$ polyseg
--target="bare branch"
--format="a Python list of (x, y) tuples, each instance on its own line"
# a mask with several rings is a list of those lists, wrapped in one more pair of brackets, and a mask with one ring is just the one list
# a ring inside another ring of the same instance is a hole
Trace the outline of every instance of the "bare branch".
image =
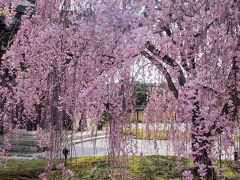
[(180, 86), (184, 86), (184, 85), (186, 81), (186, 79), (184, 75), (183, 71), (181, 67), (178, 63), (176, 63), (174, 59), (173, 59), (169, 56), (168, 55), (164, 55), (164, 56), (165, 57), (161, 58), (161, 51), (154, 46), (154, 45), (149, 42), (146, 43), (146, 48), (155, 56), (162, 59), (160, 60), (164, 61), (163, 62), (172, 67), (177, 67), (179, 72), (179, 74), (178, 78), (179, 84)]
[(167, 82), (169, 88), (173, 93), (176, 99), (178, 99), (178, 95), (179, 93), (169, 73), (165, 67), (157, 60), (155, 58), (145, 51), (142, 51), (141, 54), (151, 61), (163, 74)]

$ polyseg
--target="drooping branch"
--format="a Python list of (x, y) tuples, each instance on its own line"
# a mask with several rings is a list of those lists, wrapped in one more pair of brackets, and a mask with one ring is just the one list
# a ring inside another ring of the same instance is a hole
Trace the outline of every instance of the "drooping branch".
[(178, 95), (179, 93), (173, 81), (171, 76), (167, 70), (161, 63), (148, 53), (146, 51), (142, 51), (141, 54), (152, 62), (163, 74), (167, 82), (169, 88), (173, 93), (176, 99), (178, 99)]
[(17, 32), (19, 28), (20, 24), (19, 18), (14, 21), (14, 23), (7, 27), (7, 26), (4, 20), (5, 17), (2, 17), (0, 20), (0, 65), (1, 63), (1, 59), (2, 57), (5, 53), (12, 43), (13, 42), (13, 38)]
[[(238, 97), (237, 84), (237, 74), (239, 71), (239, 67), (237, 65), (236, 61), (236, 57), (234, 57), (233, 60), (231, 69), (227, 78), (227, 85), (230, 90), (229, 94), (230, 96), (230, 100), (232, 101), (231, 105), (231, 107), (227, 101), (223, 106), (221, 111), (221, 115), (232, 113), (232, 117), (233, 119), (237, 119), (236, 116), (237, 118), (238, 109), (240, 105), (240, 101)], [(233, 108), (232, 109), (232, 110), (229, 109)]]
[(239, 96), (238, 98), (239, 91), (237, 89), (238, 76), (239, 70), (240, 69), (237, 64), (237, 57), (235, 57), (233, 58), (232, 67), (230, 73), (229, 73), (227, 85), (230, 90), (229, 95), (230, 95), (231, 105), (227, 104), (228, 109), (222, 109), (227, 111), (229, 114), (230, 112), (233, 119), (233, 120), (237, 120), (237, 116), (239, 109), (240, 103)]
[[(146, 48), (155, 56), (160, 57), (161, 55), (161, 51), (155, 47), (152, 43), (148, 41), (146, 44)], [(163, 62), (172, 67), (178, 66), (177, 65), (174, 60), (167, 55), (165, 55), (162, 59)]]
[(158, 58), (161, 58), (162, 61), (168, 65), (172, 67), (176, 67), (178, 70), (179, 74), (178, 78), (179, 84), (180, 86), (184, 86), (184, 85), (186, 81), (186, 79), (184, 75), (183, 71), (181, 67), (177, 62), (176, 64), (176, 61), (169, 56), (168, 55), (164, 55), (162, 59), (161, 56), (161, 51), (155, 47), (152, 43), (148, 42), (146, 44), (146, 48), (155, 56)]

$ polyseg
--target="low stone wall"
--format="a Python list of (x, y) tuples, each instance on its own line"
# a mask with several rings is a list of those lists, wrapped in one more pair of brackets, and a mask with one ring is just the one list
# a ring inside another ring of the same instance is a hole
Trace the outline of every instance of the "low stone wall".
[[(10, 143), (12, 147), (10, 151), (10, 152), (17, 153), (34, 153), (39, 152), (38, 143), (39, 145), (39, 140), (37, 137), (37, 133), (36, 131), (32, 131), (20, 130), (19, 133), (19, 137), (17, 140), (14, 136), (10, 138)], [(72, 136), (72, 134), (67, 135), (67, 139), (72, 141), (74, 144), (93, 140), (93, 139), (97, 139), (105, 137), (107, 135), (106, 131), (97, 131), (99, 132), (93, 131), (86, 131), (84, 132), (75, 132)], [(3, 139), (3, 135), (0, 135), (0, 148), (4, 148)]]
[[(14, 152), (21, 152), (25, 153), (34, 152), (38, 152), (38, 143), (39, 141), (37, 137), (36, 132), (32, 131), (20, 130), (19, 139), (17, 139), (14, 137), (10, 137), (11, 150), (9, 151)], [(0, 148), (4, 148), (3, 139), (4, 139), (4, 135), (0, 135)]]

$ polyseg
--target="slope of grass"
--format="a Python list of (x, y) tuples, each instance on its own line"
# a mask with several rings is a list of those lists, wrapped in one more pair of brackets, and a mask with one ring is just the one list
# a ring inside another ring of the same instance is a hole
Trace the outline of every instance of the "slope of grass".
[[(120, 169), (123, 168), (128, 170), (128, 177), (134, 179), (138, 180), (153, 179), (180, 179), (183, 170), (192, 168), (193, 164), (188, 160), (177, 160), (173, 157), (153, 156), (148, 156), (141, 158), (139, 156), (135, 156), (129, 158), (128, 162), (123, 165), (119, 166), (115, 164), (115, 165), (111, 166), (106, 160), (107, 159), (103, 157), (89, 158), (82, 158), (74, 159), (71, 164), (67, 167), (75, 171), (76, 179), (95, 179), (99, 180), (110, 179), (109, 177), (112, 171), (114, 174), (116, 179), (119, 180), (123, 178), (120, 175)], [(55, 171), (51, 176), (52, 180), (56, 180), (60, 178), (60, 172)], [(176, 164), (180, 164), (181, 168), (177, 168)]]
[[(133, 157), (129, 157), (128, 161), (121, 167), (124, 168), (129, 172), (128, 177), (133, 179), (140, 180), (151, 179), (155, 180), (168, 179), (181, 179), (182, 172), (193, 168), (193, 163), (189, 160), (186, 159), (178, 160), (174, 157), (154, 156), (149, 156), (143, 157), (135, 156)], [(114, 173), (117, 179), (121, 180), (119, 169), (122, 169), (117, 165), (110, 165), (106, 158), (107, 157), (89, 157), (87, 158), (80, 158), (68, 160), (67, 164), (68, 164), (67, 168), (75, 172), (75, 179), (80, 180), (84, 179), (85, 180), (97, 179), (98, 180), (110, 179), (108, 175), (112, 172)], [(44, 171), (44, 166), (46, 166), (47, 162), (46, 160), (9, 160), (7, 168), (0, 168), (0, 180), (32, 180), (39, 179), (39, 175)], [(224, 161), (223, 163), (225, 171), (225, 175), (226, 179), (232, 180), (236, 179), (236, 174), (239, 173), (239, 167), (231, 161)], [(52, 180), (61, 180), (61, 172), (57, 170), (54, 170), (48, 173), (48, 178)], [(214, 166), (218, 172), (219, 167), (219, 163)]]
[(6, 168), (2, 167), (0, 167), (0, 179), (3, 180), (17, 180), (30, 179), (35, 180), (33, 179), (38, 179), (39, 173), (40, 175), (43, 170), (44, 166), (48, 165), (46, 160), (10, 160), (7, 162), (7, 166)]
[(149, 133), (144, 132), (146, 131), (141, 129), (136, 129), (124, 128), (123, 131), (124, 134), (127, 135), (132, 135), (133, 137), (133, 138), (137, 139), (141, 139), (154, 140), (152, 139), (161, 140), (167, 140), (168, 138), (168, 131), (164, 130), (152, 131), (147, 132)]

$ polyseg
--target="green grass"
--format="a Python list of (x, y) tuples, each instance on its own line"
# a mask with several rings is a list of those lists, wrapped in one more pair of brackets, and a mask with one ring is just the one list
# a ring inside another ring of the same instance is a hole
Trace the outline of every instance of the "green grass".
[[(193, 163), (192, 165), (191, 161), (185, 159), (180, 161), (173, 157), (153, 156), (148, 156), (141, 158), (138, 156), (133, 156), (135, 157), (130, 157), (127, 163), (125, 163), (124, 168), (128, 169), (129, 173), (128, 177), (136, 180), (157, 179), (180, 179), (183, 170), (193, 168)], [(111, 171), (113, 171), (117, 180), (122, 179), (120, 175), (119, 166), (111, 167), (104, 157), (98, 157), (94, 158), (82, 158), (74, 159), (68, 167), (76, 172), (76, 179), (95, 179), (100, 180), (109, 179), (109, 175)], [(56, 171), (52, 177), (53, 180), (60, 178), (60, 173)], [(176, 163), (181, 164), (182, 168), (178, 169)], [(94, 172), (93, 167), (97, 167)]]
[(152, 139), (161, 140), (167, 140), (168, 138), (168, 131), (164, 130), (152, 131), (147, 132), (149, 133), (144, 132), (146, 131), (141, 129), (136, 129), (124, 128), (123, 131), (124, 134), (128, 135), (132, 135), (133, 137), (133, 138), (137, 139), (141, 139), (154, 140)]
[[(147, 156), (143, 157), (135, 156), (133, 157), (129, 157), (128, 161), (123, 165), (129, 172), (129, 176), (136, 180), (146, 180), (177, 179), (181, 179), (182, 171), (193, 168), (193, 163), (189, 160), (186, 159), (178, 160), (174, 157), (156, 156)], [(116, 176), (116, 179), (121, 179), (119, 169), (120, 169), (117, 165), (113, 166), (110, 165), (105, 157), (89, 157), (87, 158), (80, 158), (69, 160), (67, 161), (68, 166), (66, 167), (75, 172), (75, 179), (80, 180), (90, 180), (95, 179), (100, 180), (109, 179), (109, 175), (111, 170), (113, 171)], [(38, 179), (38, 176), (44, 171), (44, 167), (48, 162), (45, 160), (9, 160), (7, 168), (0, 168), (0, 180), (33, 180)], [(225, 168), (225, 175), (226, 179), (232, 180), (236, 179), (236, 174), (239, 173), (240, 168), (236, 166), (237, 165), (230, 161), (222, 161)], [(61, 172), (57, 170), (54, 170), (48, 173), (48, 178), (52, 180), (61, 180)], [(213, 166), (217, 171), (219, 168), (219, 163)], [(92, 169), (96, 166), (96, 170)]]
[(235, 141), (238, 141), (236, 142), (240, 141), (240, 136), (235, 136)]
[[(222, 161), (222, 166), (224, 170), (224, 174), (225, 178), (231, 180), (235, 180), (236, 178), (236, 174), (240, 174), (240, 164), (239, 160), (237, 163), (235, 163), (232, 161)], [(218, 171), (220, 168), (220, 164), (218, 161), (218, 163), (214, 165), (214, 168)]]
[(47, 162), (46, 160), (10, 160), (7, 162), (7, 166), (6, 168), (2, 167), (0, 167), (0, 179), (3, 180), (12, 180), (19, 179), (17, 180), (32, 179), (38, 179), (39, 173), (40, 175), (43, 170), (43, 167), (46, 166)]

